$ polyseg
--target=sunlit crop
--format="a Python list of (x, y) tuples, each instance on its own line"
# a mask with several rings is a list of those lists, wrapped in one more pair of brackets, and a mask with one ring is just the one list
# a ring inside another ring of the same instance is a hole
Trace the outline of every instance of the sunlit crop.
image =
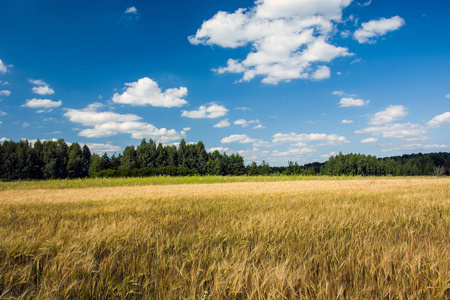
[(130, 299), (137, 298), (160, 299), (325, 299), (347, 298), (352, 299), (391, 298), (441, 299), (450, 298), (450, 178), (367, 178), (273, 181), (243, 180), (239, 182), (173, 184), (169, 182), (140, 184), (137, 180), (105, 186), (81, 183), (63, 188), (37, 183), (4, 184), (0, 193), (0, 298), (47, 299)]

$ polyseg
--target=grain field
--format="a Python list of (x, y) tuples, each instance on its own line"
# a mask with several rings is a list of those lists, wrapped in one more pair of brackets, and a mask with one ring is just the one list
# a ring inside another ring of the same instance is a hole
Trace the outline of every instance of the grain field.
[(361, 299), (386, 298), (399, 299), (450, 299), (450, 178), (367, 178), (215, 183), (163, 184), (77, 188), (40, 188), (37, 183), (32, 187), (20, 188), (20, 183), (0, 190), (0, 299)]

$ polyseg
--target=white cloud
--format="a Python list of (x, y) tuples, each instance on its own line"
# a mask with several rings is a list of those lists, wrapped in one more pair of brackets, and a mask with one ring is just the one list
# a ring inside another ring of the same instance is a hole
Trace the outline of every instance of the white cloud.
[(128, 7), (125, 11), (126, 14), (136, 14), (137, 12), (137, 10), (135, 6), (131, 6), (133, 7)]
[(401, 151), (417, 151), (426, 150), (430, 151), (431, 150), (435, 150), (435, 151), (448, 148), (448, 146), (443, 144), (431, 144), (427, 145), (419, 143), (401, 143), (399, 144), (390, 144), (386, 145), (391, 148), (387, 148), (381, 150), (384, 152)]
[(396, 138), (409, 141), (418, 140), (425, 140), (426, 138), (427, 130), (422, 126), (418, 124), (406, 123), (399, 123), (395, 124), (388, 124), (381, 126), (376, 126), (370, 127), (355, 131), (356, 134), (371, 134), (375, 136), (381, 136), (387, 138)]
[(34, 93), (42, 95), (50, 95), (55, 93), (53, 89), (52, 89), (47, 85), (45, 86), (43, 86), (33, 87), (32, 90)]
[(332, 95), (340, 96), (343, 96), (345, 93), (346, 92), (339, 90), (341, 91), (334, 91), (333, 90)]
[(405, 24), (405, 20), (398, 16), (393, 17), (388, 19), (384, 18), (377, 20), (372, 20), (366, 23), (362, 23), (362, 27), (360, 29), (356, 30), (353, 36), (359, 43), (376, 43), (375, 38), (386, 35), (388, 32), (392, 31), (397, 30)]
[(167, 130), (169, 129), (163, 128), (159, 129), (149, 123), (139, 122), (127, 121), (122, 123), (114, 122), (110, 122), (102, 124), (96, 125), (91, 129), (85, 129), (80, 132), (79, 135), (89, 138), (106, 137), (113, 136), (118, 134), (123, 133), (131, 134), (131, 137), (135, 139), (150, 138), (163, 143), (183, 138), (184, 136), (173, 129)]
[(0, 60), (0, 73), (6, 73), (8, 71), (8, 67), (4, 64), (2, 60)]
[(207, 149), (208, 152), (212, 152), (216, 151), (223, 152), (221, 153), (229, 151), (230, 149), (226, 147), (214, 147)]
[(260, 150), (259, 148), (255, 147), (251, 149), (241, 150), (237, 151), (238, 154), (244, 157), (244, 159), (248, 162), (257, 160), (261, 160), (261, 158), (270, 154), (270, 151), (266, 150)]
[(230, 125), (230, 121), (229, 123), (228, 119), (223, 119), (225, 120), (222, 120), (218, 123), (213, 126), (215, 128), (220, 128), (229, 127)]
[(318, 80), (328, 78), (330, 74), (330, 68), (322, 63), (328, 63), (336, 58), (353, 55), (346, 48), (333, 45), (330, 42), (331, 37), (336, 34), (335, 27), (342, 19), (342, 10), (350, 4), (351, 0), (324, 0), (320, 1), (306, 0), (299, 1), (295, 0), (255, 0), (255, 6), (248, 9), (239, 9), (232, 13), (220, 11), (210, 19), (204, 22), (195, 35), (188, 37), (191, 44), (216, 45), (228, 48), (234, 48), (251, 45), (253, 49), (244, 60), (229, 59), (226, 66), (214, 70), (220, 74), (225, 73), (242, 73), (242, 81), (248, 81), (258, 76), (263, 76), (262, 82), (268, 84), (277, 84), (283, 81), (287, 82), (293, 79), (307, 79)]
[(450, 99), (450, 94), (446, 94), (445, 97), (446, 99)]
[(259, 124), (260, 122), (260, 121), (256, 119), (257, 120), (248, 120), (248, 121), (244, 119), (239, 119), (235, 121), (234, 120), (234, 125), (239, 125), (245, 128), (246, 127), (250, 126), (252, 124)]
[(351, 0), (321, 0), (323, 1), (305, 0), (300, 1), (296, 0), (287, 0), (283, 1), (275, 0), (261, 0), (256, 2), (259, 5), (256, 10), (257, 15), (262, 18), (272, 18), (297, 17), (305, 17), (313, 15), (320, 15), (329, 20), (341, 20), (342, 9), (348, 6), (351, 2)]
[(371, 102), (368, 100), (356, 99), (348, 97), (343, 97), (338, 104), (339, 104), (339, 107), (362, 107), (366, 105)]
[(247, 144), (252, 143), (253, 147), (270, 147), (272, 146), (269, 142), (252, 138), (245, 134), (234, 134), (229, 136), (222, 139), (221, 138), (221, 143), (234, 143)]
[(6, 141), (8, 141), (10, 140), (5, 137), (1, 137), (3, 138), (0, 138), (0, 143), (2, 143)]
[(86, 145), (88, 146), (92, 154), (93, 153), (102, 154), (106, 152), (107, 153), (113, 152), (117, 152), (121, 150), (121, 147), (110, 144), (98, 143), (87, 143)]
[(235, 110), (242, 110), (243, 112), (247, 111), (251, 111), (251, 109), (247, 107), (236, 107)]
[(393, 122), (404, 118), (408, 113), (403, 105), (391, 105), (388, 107), (383, 111), (375, 113), (371, 118), (368, 123), (370, 125), (382, 125), (384, 124)]
[(61, 100), (57, 101), (53, 101), (49, 99), (38, 99), (34, 98), (32, 99), (28, 99), (25, 104), (21, 105), (21, 107), (37, 108), (41, 108), (48, 109), (59, 107), (62, 105), (62, 101)]
[(373, 138), (368, 138), (361, 140), (361, 143), (369, 143), (378, 142), (378, 139), (376, 138), (371, 137)]
[(315, 153), (317, 150), (313, 148), (310, 148), (307, 147), (303, 148), (294, 148), (284, 152), (279, 152), (278, 150), (274, 150), (272, 153), (273, 156), (289, 156), (306, 154)]
[(311, 74), (311, 78), (315, 80), (321, 80), (329, 78), (331, 74), (331, 71), (329, 67), (325, 66), (319, 66), (316, 71)]
[(436, 128), (437, 127), (441, 127), (441, 126), (446, 124), (450, 124), (450, 112), (446, 112), (442, 114), (435, 116), (433, 119), (426, 123), (427, 126)]
[(46, 82), (42, 81), (44, 80), (37, 79), (37, 80), (29, 78), (28, 80), (31, 84), (40, 86), (47, 85)]
[(254, 145), (252, 146), (257, 147), (271, 147), (274, 146), (270, 143), (266, 141), (260, 140), (258, 140), (252, 144)]
[(8, 114), (0, 110), (0, 116), (4, 116)]
[(188, 93), (187, 87), (174, 88), (166, 89), (163, 93), (157, 83), (148, 77), (143, 77), (136, 82), (126, 83), (124, 85), (129, 87), (122, 94), (116, 93), (112, 96), (112, 101), (116, 103), (127, 104), (139, 106), (151, 105), (157, 107), (180, 107), (188, 103), (187, 101), (183, 99)]
[(223, 106), (214, 103), (210, 103), (208, 107), (204, 105), (200, 106), (198, 110), (187, 111), (183, 110), (181, 116), (191, 118), (197, 119), (198, 118), (216, 118), (224, 116), (228, 113), (229, 110)]
[(255, 129), (262, 129), (267, 128), (261, 124), (257, 124), (259, 125), (256, 125), (252, 128)]
[(352, 124), (355, 122), (353, 120), (349, 120), (343, 119), (341, 122), (341, 124)]
[(85, 126), (94, 126), (111, 122), (128, 122), (137, 121), (143, 118), (133, 114), (120, 114), (108, 111), (108, 112), (96, 112), (97, 106), (88, 106), (87, 108), (79, 110), (77, 109), (67, 109), (67, 111), (63, 116), (68, 117), (71, 122), (80, 123)]
[(298, 134), (291, 132), (293, 133), (286, 134), (278, 133), (273, 135), (273, 143), (299, 143), (296, 145), (305, 145), (312, 142), (319, 142), (319, 145), (333, 145), (337, 144), (348, 143), (348, 140), (343, 136), (339, 136), (335, 134), (322, 134), (318, 133), (308, 134)]
[(178, 132), (173, 129), (157, 128), (151, 124), (137, 121), (143, 118), (133, 114), (120, 114), (108, 111), (109, 112), (97, 112), (98, 105), (95, 103), (82, 110), (72, 109), (68, 109), (64, 116), (68, 118), (71, 122), (80, 123), (85, 126), (94, 126), (91, 128), (81, 130), (78, 135), (90, 138), (107, 137), (119, 134), (130, 134), (132, 138), (139, 139), (145, 138), (149, 139), (150, 138), (163, 143), (180, 139), (185, 137), (185, 131)]
[(9, 96), (11, 93), (11, 91), (7, 90), (0, 90), (0, 96)]
[(32, 88), (32, 92), (41, 95), (51, 95), (55, 93), (55, 91), (54, 90), (50, 88), (48, 84), (42, 80), (38, 79), (39, 80), (29, 79), (28, 80), (29, 82), (36, 86)]
[(423, 148), (426, 149), (443, 149), (448, 148), (448, 146), (443, 144), (434, 144), (430, 145), (424, 145)]
[(232, 135), (231, 135), (222, 139), (221, 138), (221, 143), (232, 143), (237, 142), (242, 144), (249, 143), (253, 143), (257, 141), (257, 139), (250, 138), (250, 137), (245, 134), (234, 134)]

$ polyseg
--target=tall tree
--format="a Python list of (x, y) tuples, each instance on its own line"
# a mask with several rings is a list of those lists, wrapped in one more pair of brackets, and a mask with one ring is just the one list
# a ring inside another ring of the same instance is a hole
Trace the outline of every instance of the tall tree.
[(136, 151), (133, 145), (132, 146), (128, 146), (125, 148), (121, 162), (121, 168), (126, 169), (131, 169), (129, 170), (136, 168), (137, 164), (136, 163)]
[(79, 178), (83, 176), (83, 153), (81, 148), (79, 144), (77, 143), (73, 143), (68, 149), (67, 174), (68, 178)]
[(89, 170), (91, 158), (91, 153), (89, 147), (86, 145), (84, 145), (82, 151), (82, 172), (81, 177), (87, 177), (89, 174)]

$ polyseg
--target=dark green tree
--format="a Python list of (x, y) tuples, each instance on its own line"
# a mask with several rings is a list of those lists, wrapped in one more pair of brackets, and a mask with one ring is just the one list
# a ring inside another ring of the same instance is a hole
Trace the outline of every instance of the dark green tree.
[(91, 153), (89, 147), (86, 145), (84, 145), (82, 151), (82, 170), (81, 177), (87, 177), (89, 174), (89, 170), (91, 158)]
[(73, 144), (69, 146), (68, 151), (67, 172), (68, 179), (69, 178), (79, 178), (83, 176), (83, 153), (81, 147), (78, 143), (73, 143)]

